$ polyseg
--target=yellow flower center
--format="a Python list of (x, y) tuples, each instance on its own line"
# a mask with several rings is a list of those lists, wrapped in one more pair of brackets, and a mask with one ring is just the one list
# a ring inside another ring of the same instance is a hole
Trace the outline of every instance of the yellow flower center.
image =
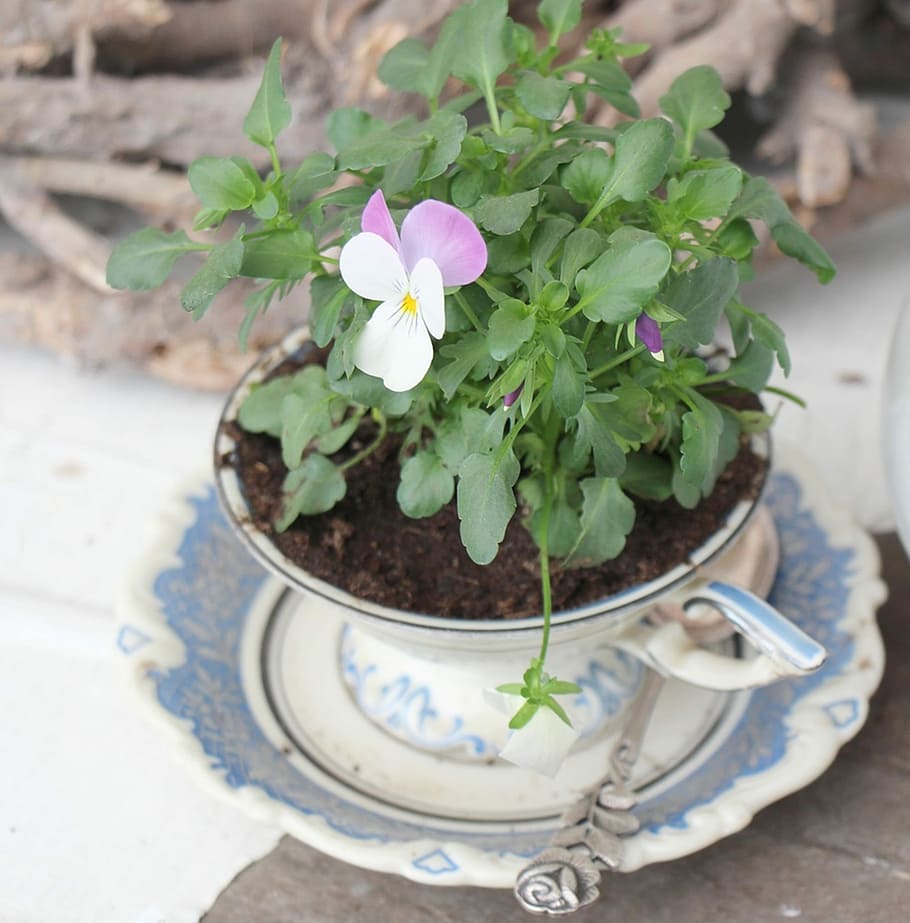
[(415, 316), (417, 313), (417, 300), (408, 292), (404, 297), (401, 304), (401, 309), (406, 315)]

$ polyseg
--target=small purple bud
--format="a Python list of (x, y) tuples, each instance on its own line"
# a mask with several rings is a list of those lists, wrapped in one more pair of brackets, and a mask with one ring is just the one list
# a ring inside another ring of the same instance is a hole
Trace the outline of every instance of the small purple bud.
[(521, 394), (524, 386), (523, 382), (518, 388), (507, 394), (503, 397), (503, 404), (505, 408), (509, 408), (517, 401)]
[(643, 312), (636, 320), (636, 334), (651, 353), (659, 353), (663, 348), (661, 332), (658, 323), (652, 318)]

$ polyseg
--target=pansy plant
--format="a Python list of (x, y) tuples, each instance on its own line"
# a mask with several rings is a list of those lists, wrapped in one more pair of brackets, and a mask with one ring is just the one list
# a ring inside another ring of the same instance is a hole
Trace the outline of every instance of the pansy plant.
[[(560, 56), (559, 39), (580, 22), (582, 0), (542, 0), (537, 10), (545, 38), (509, 19), (506, 0), (471, 0), (452, 12), (432, 49), (409, 37), (386, 54), (378, 75), (391, 89), (412, 94), (414, 115), (390, 123), (353, 107), (332, 112), (327, 125), (334, 152), (315, 152), (293, 167), (282, 165), (277, 139), (292, 117), (282, 89), (279, 40), (273, 48), (243, 131), (267, 151), (273, 167), (262, 176), (245, 157), (198, 159), (188, 177), (202, 204), (193, 230), (234, 229), (215, 242), (176, 231), (141, 230), (122, 241), (111, 256), (107, 279), (118, 288), (149, 288), (161, 284), (182, 255), (201, 252), (207, 258), (183, 288), (182, 305), (198, 319), (233, 277), (259, 279), (240, 338), (272, 302), (300, 283), (309, 283), (311, 338), (328, 352), (327, 362), (257, 388), (239, 413), (243, 427), (280, 437), (287, 474), (278, 530), (289, 529), (297, 516), (324, 514), (346, 494), (345, 473), (391, 436), (402, 444), (399, 502), (407, 516), (426, 517), (455, 502), (466, 553), (480, 565), (494, 559), (511, 518), (518, 514), (539, 547), (544, 626), (540, 650), (519, 682), (503, 684), (499, 696), (515, 708), (507, 757), (552, 772), (574, 737), (559, 697), (577, 694), (577, 686), (547, 674), (551, 557), (566, 567), (595, 566), (622, 553), (639, 497), (693, 507), (708, 495), (745, 434), (769, 425), (769, 416), (728, 399), (733, 392), (766, 392), (774, 361), (789, 373), (790, 358), (779, 326), (740, 299), (739, 282), (750, 277), (756, 221), (765, 223), (778, 248), (829, 281), (835, 270), (825, 251), (801, 228), (770, 184), (733, 165), (714, 129), (730, 102), (716, 71), (704, 65), (681, 74), (661, 101), (662, 116), (641, 119), (620, 59), (642, 52), (604, 29), (592, 32), (581, 55)], [(614, 129), (588, 125), (581, 116), (591, 95), (609, 102), (625, 117)], [(730, 335), (730, 354), (705, 358), (721, 327)], [(347, 447), (356, 432), (370, 436), (356, 453)]]

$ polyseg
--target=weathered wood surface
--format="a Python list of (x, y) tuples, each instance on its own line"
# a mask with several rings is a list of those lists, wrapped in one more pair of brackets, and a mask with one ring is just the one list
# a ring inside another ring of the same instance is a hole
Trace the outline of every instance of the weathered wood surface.
[[(842, 750), (833, 766), (813, 785), (762, 811), (748, 829), (686, 859), (647, 868), (627, 876), (605, 877), (601, 902), (578, 919), (638, 923), (761, 923), (795, 918), (804, 923), (896, 923), (907, 919), (910, 896), (910, 617), (910, 564), (894, 534), (878, 539), (891, 596), (878, 615), (889, 658), (884, 679), (874, 699), (867, 726)], [(354, 921), (409, 923), (506, 923), (537, 919), (519, 910), (509, 892), (466, 888), (435, 888), (345, 865), (287, 837), (272, 854), (247, 869), (224, 891), (204, 919), (204, 923), (348, 923)]]

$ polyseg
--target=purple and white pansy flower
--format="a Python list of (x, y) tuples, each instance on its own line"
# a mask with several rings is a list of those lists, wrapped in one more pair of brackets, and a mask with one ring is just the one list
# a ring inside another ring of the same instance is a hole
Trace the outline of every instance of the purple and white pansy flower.
[(381, 190), (371, 196), (361, 217), (361, 232), (345, 244), (340, 255), (340, 274), (348, 287), (363, 298), (380, 302), (355, 343), (354, 364), (365, 373), (381, 378), (389, 390), (400, 392), (413, 388), (425, 377), (434, 356), (431, 338), (440, 339), (445, 333), (445, 287), (465, 285), (475, 281), (487, 266), (487, 249), (479, 230), (467, 216), (453, 206), (429, 198), (409, 210), (398, 233)]

